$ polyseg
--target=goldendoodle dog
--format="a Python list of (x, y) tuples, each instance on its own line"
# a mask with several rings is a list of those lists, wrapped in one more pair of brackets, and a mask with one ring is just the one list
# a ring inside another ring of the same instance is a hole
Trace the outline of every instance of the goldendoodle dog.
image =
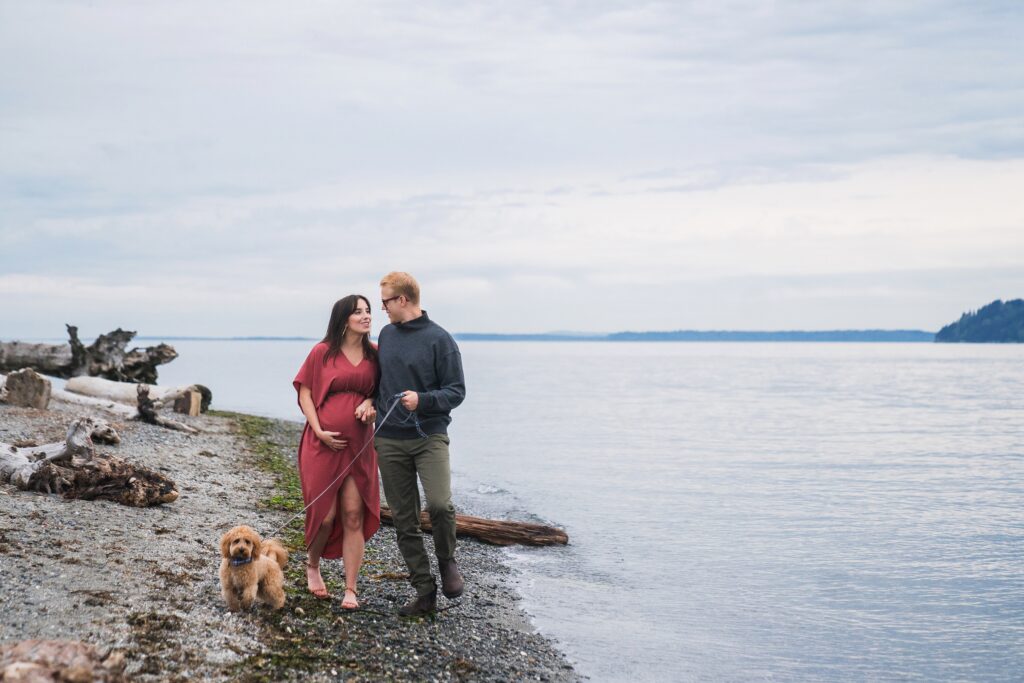
[(275, 609), (280, 609), (285, 601), (283, 569), (288, 559), (287, 550), (275, 539), (263, 540), (252, 528), (243, 525), (234, 527), (220, 538), (222, 560), (219, 573), (223, 595), (229, 610), (250, 609), (257, 599)]

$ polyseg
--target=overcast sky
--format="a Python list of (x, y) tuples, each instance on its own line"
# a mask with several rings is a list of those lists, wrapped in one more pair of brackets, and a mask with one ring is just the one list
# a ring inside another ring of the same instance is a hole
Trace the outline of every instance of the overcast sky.
[(73, 2), (0, 0), (0, 338), (59, 337), (68, 321), (89, 337), (121, 325), (145, 335), (322, 335), (332, 301), (354, 291), (379, 299), (377, 281), (388, 270), (409, 270), (421, 280), (424, 308), (452, 332), (891, 328), (935, 329), (996, 298), (1024, 297), (1024, 5), (1019, 2), (470, 2)]

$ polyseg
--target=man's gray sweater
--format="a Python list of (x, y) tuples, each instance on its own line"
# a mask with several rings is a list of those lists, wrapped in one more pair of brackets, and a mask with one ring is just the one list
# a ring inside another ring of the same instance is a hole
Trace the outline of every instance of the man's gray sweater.
[[(451, 420), (450, 411), (465, 399), (465, 384), (459, 348), (450, 334), (431, 320), (424, 310), (422, 316), (406, 322), (389, 324), (383, 328), (378, 338), (380, 371), (381, 375), (376, 405), (378, 421), (382, 419), (394, 401), (394, 394), (404, 390), (412, 390), (419, 394), (419, 403), (415, 413), (421, 430), (428, 435), (446, 433)], [(399, 405), (376, 434), (380, 437), (402, 439), (421, 438), (412, 415)]]

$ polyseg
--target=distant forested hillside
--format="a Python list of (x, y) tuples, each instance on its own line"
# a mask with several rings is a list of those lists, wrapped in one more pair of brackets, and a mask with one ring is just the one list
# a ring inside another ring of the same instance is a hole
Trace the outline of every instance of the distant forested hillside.
[(455, 338), (461, 341), (551, 341), (627, 342), (721, 342), (933, 342), (935, 333), (918, 330), (869, 330), (779, 331), (711, 331), (677, 330), (672, 331), (620, 332), (608, 334), (584, 333), (512, 334), (477, 333), (455, 333)]
[(934, 342), (934, 333), (918, 330), (876, 330), (770, 331), (701, 331), (683, 330), (663, 332), (621, 332), (607, 335), (606, 339), (610, 341), (719, 341), (742, 342)]
[(975, 311), (963, 314), (959, 320), (942, 328), (935, 336), (935, 342), (1013, 343), (1024, 343), (1024, 300), (1016, 299), (1005, 302), (997, 300)]

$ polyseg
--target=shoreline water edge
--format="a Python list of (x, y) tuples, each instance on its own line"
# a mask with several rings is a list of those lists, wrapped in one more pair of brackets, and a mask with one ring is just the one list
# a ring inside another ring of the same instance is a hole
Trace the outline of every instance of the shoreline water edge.
[[(139, 422), (118, 423), (122, 443), (98, 448), (175, 479), (181, 496), (172, 504), (137, 509), (106, 501), (66, 500), (59, 496), (25, 492), (3, 483), (0, 489), (0, 647), (30, 639), (82, 641), (125, 660), (125, 679), (144, 681), (262, 681), (403, 680), (478, 681), (519, 680), (577, 681), (582, 679), (553, 641), (535, 632), (513, 588), (513, 570), (501, 549), (469, 539), (459, 539), (459, 559), (467, 580), (467, 594), (458, 601), (441, 600), (436, 617), (400, 620), (395, 610), (412, 594), (391, 527), (383, 527), (368, 543), (360, 584), (360, 612), (342, 611), (340, 597), (344, 585), (340, 562), (325, 562), (325, 578), (334, 600), (318, 601), (306, 591), (301, 517), (279, 534), (292, 555), (286, 569), (287, 603), (278, 613), (264, 607), (237, 614), (227, 611), (219, 592), (219, 535), (235, 524), (248, 524), (267, 536), (303, 507), (293, 460), (302, 425), (292, 421), (215, 411), (183, 420), (202, 430), (195, 437)], [(0, 404), (0, 443), (63, 441), (67, 427), (84, 410), (58, 405), (43, 411)]]

